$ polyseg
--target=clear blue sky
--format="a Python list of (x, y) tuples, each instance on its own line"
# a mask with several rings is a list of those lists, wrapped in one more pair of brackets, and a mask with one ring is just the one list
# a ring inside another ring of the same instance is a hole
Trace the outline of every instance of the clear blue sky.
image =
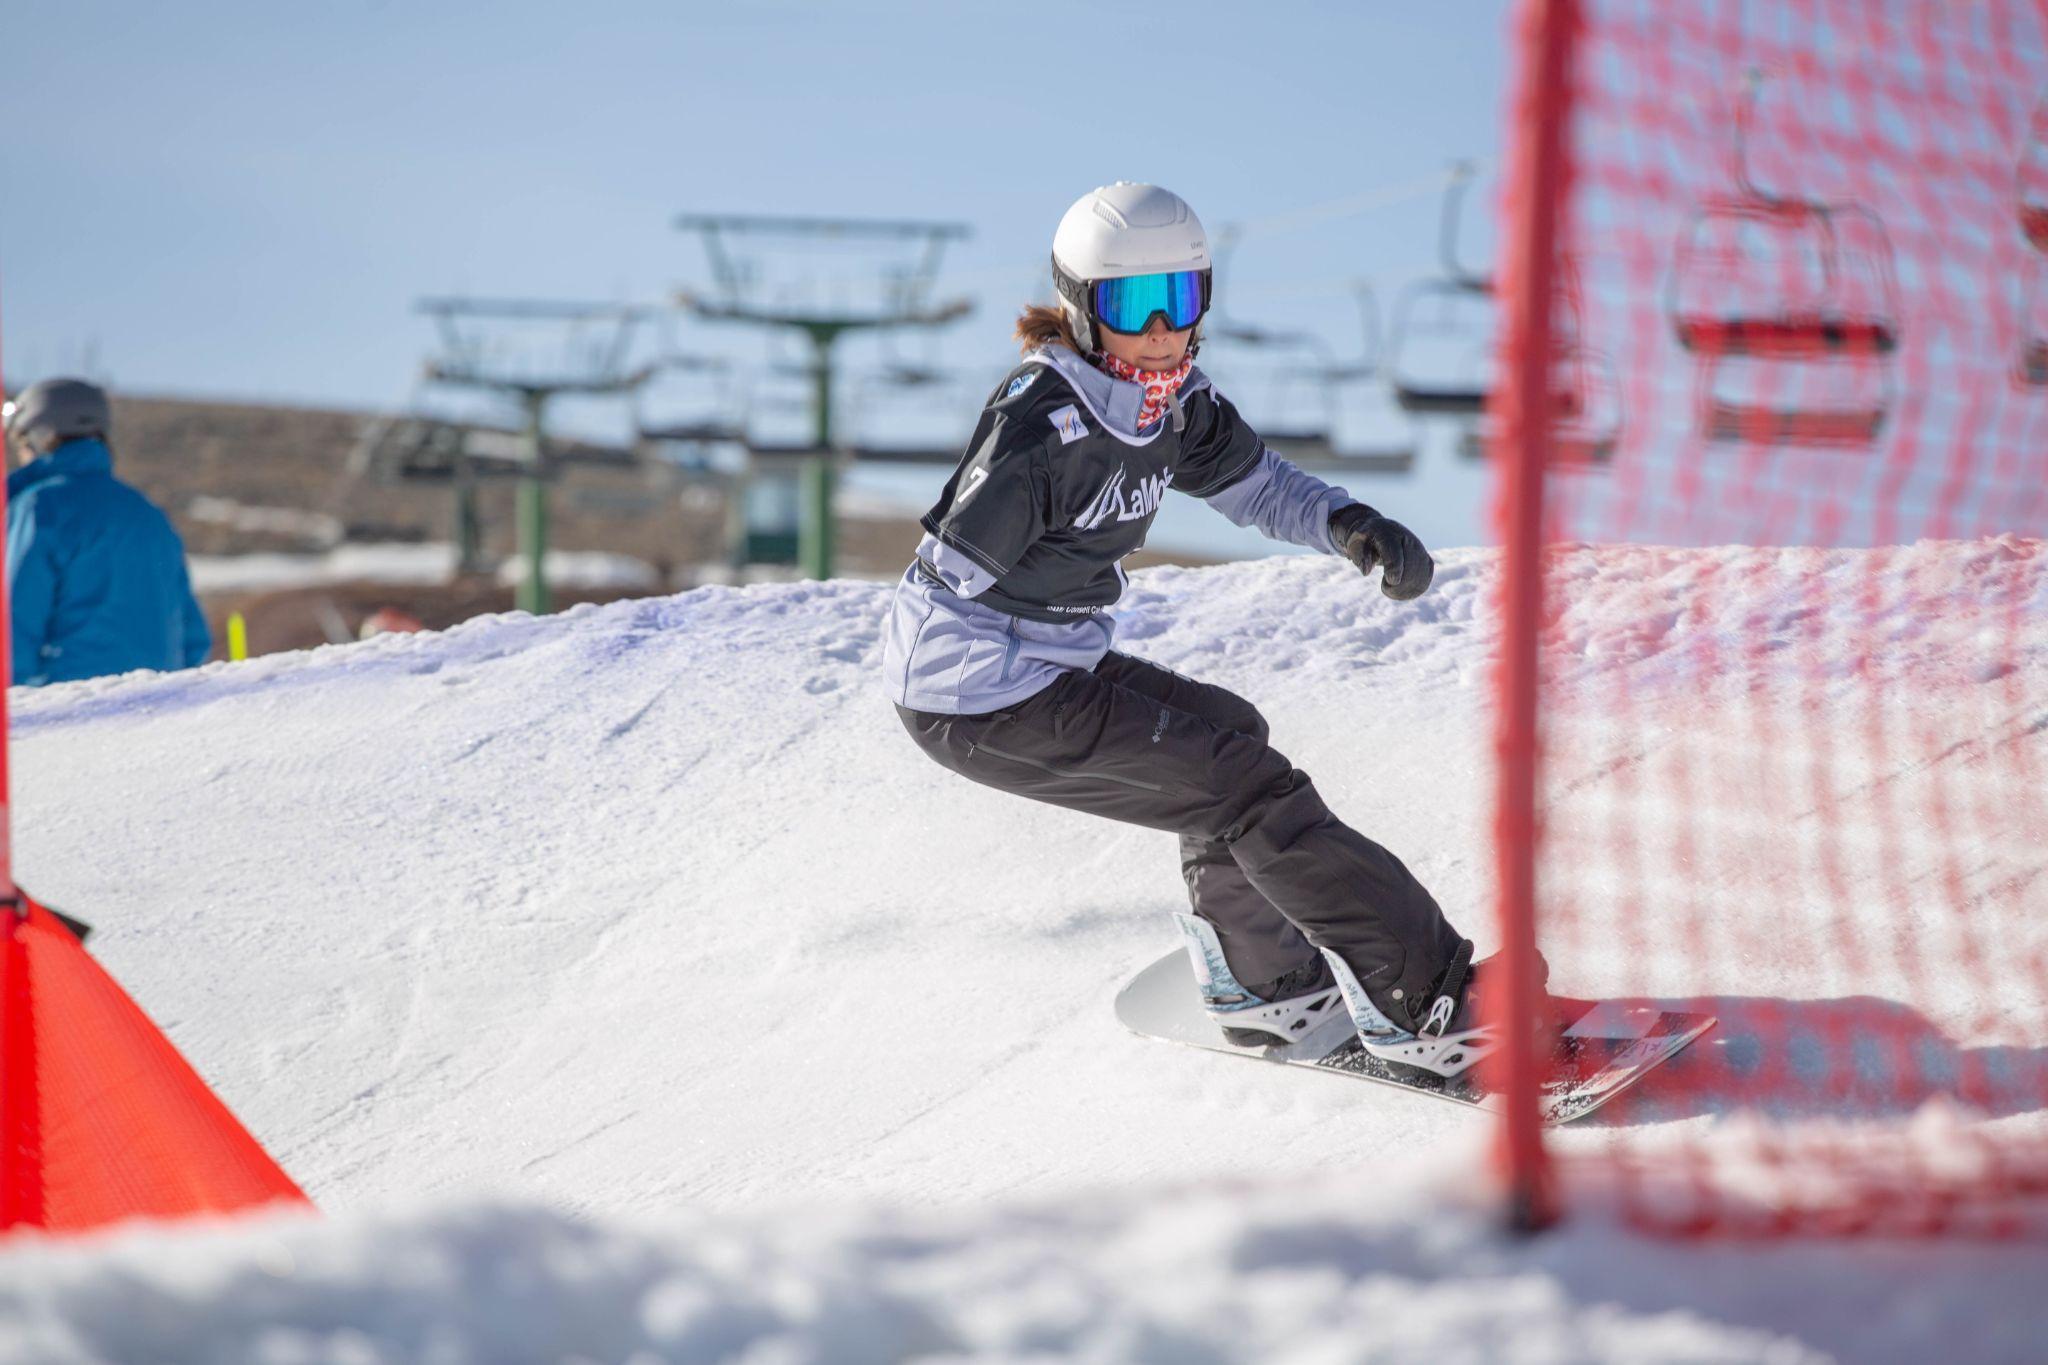
[[(969, 223), (976, 236), (949, 256), (946, 280), (981, 299), (980, 314), (948, 335), (939, 360), (1000, 370), (1009, 314), (1038, 284), (1057, 215), (1087, 187), (1118, 178), (1158, 180), (1187, 196), (1210, 225), (1274, 218), (1436, 173), (1453, 157), (1495, 154), (1506, 71), (1505, 3), (948, 4), (879, 0), (818, 4), (279, 3), (10, 0), (0, 10), (1, 282), (6, 370), (13, 381), (86, 368), (128, 390), (386, 406), (405, 401), (431, 333), (411, 307), (420, 294), (457, 292), (657, 301), (706, 273), (697, 244), (670, 225), (679, 211), (934, 217)], [(1248, 236), (1238, 258), (1234, 312), (1263, 323), (1320, 321), (1335, 345), (1352, 344), (1343, 281), (1367, 275), (1388, 286), (1430, 265), (1437, 205), (1425, 194), (1371, 211)], [(738, 346), (723, 332), (684, 337), (691, 346)]]

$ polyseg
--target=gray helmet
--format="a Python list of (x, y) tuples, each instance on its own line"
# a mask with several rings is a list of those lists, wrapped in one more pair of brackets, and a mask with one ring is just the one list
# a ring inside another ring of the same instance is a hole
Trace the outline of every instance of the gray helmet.
[(49, 379), (33, 384), (0, 409), (7, 438), (27, 445), (41, 455), (68, 441), (89, 436), (107, 437), (111, 430), (111, 412), (105, 391), (89, 382), (73, 379)]

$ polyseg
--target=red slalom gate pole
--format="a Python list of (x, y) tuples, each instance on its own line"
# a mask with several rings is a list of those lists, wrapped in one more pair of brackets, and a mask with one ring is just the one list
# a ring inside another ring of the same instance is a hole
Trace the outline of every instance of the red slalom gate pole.
[(1550, 351), (1559, 207), (1565, 186), (1568, 50), (1577, 15), (1574, 0), (1527, 0), (1517, 22), (1521, 33), (1509, 202), (1518, 209), (1504, 244), (1509, 257), (1506, 350), (1511, 363), (1503, 397), (1503, 435), (1495, 456), (1501, 466), (1503, 640), (1496, 725), (1496, 841), (1500, 917), (1508, 984), (1491, 1019), (1505, 1043), (1490, 1061), (1506, 1104), (1496, 1161), (1506, 1187), (1508, 1224), (1517, 1231), (1541, 1230), (1559, 1217), (1557, 1194), (1541, 1127), (1540, 1089), (1547, 1058), (1540, 1054), (1530, 1023), (1539, 1016), (1539, 989), (1535, 969), (1539, 644), (1543, 603), (1542, 564), (1543, 492), (1551, 441)]

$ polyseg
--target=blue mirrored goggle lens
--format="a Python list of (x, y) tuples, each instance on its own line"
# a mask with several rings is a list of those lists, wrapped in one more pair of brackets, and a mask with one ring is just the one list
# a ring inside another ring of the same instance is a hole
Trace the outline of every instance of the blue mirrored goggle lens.
[(1092, 286), (1095, 317), (1110, 330), (1127, 333), (1142, 333), (1155, 315), (1164, 315), (1170, 330), (1185, 330), (1193, 326), (1204, 313), (1202, 279), (1200, 271), (1174, 271), (1098, 281)]

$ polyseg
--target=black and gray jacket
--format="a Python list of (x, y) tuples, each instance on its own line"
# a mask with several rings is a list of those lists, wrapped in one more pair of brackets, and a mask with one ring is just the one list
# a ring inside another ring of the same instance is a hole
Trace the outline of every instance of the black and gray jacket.
[(961, 462), (922, 524), (925, 535), (895, 594), (883, 663), (893, 701), (916, 711), (977, 715), (1013, 704), (1045, 688), (1065, 669), (1092, 669), (1111, 645), (1114, 623), (1108, 612), (1126, 585), (1120, 560), (1140, 547), (1168, 489), (1203, 498), (1239, 526), (1255, 526), (1268, 536), (1336, 556), (1328, 525), (1332, 512), (1356, 501), (1272, 453), (1197, 367), (1189, 373), (1166, 417), (1141, 433), (1135, 427), (1143, 389), (1101, 372), (1070, 350), (1055, 346), (1032, 352), (992, 393)]

